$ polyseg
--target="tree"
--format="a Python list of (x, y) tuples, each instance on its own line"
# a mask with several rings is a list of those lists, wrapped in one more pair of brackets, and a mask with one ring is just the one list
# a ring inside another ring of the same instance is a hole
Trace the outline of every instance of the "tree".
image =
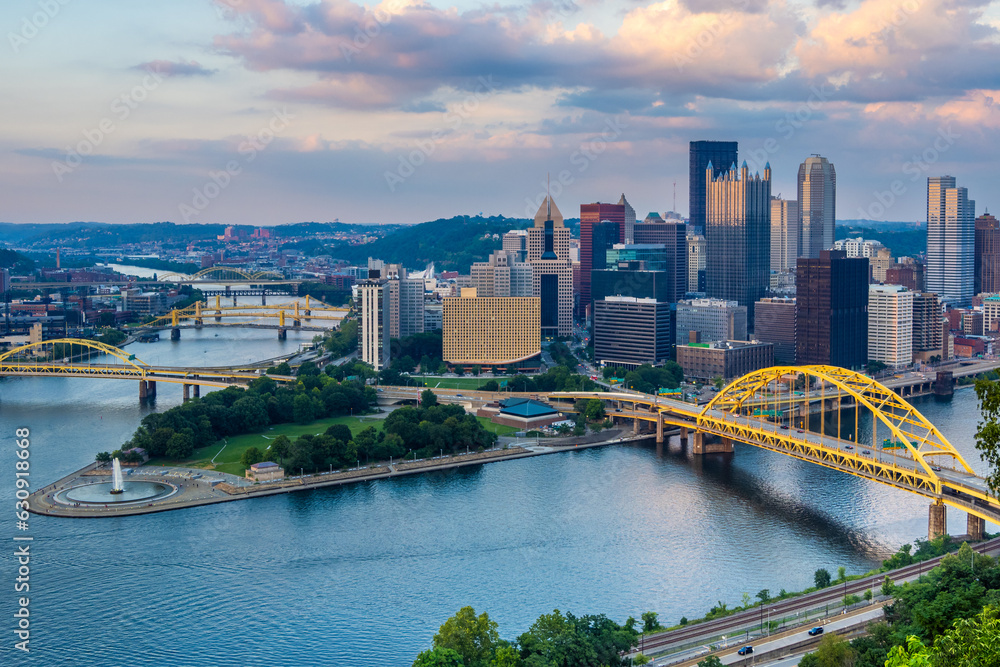
[(820, 588), (820, 589), (828, 587), (831, 583), (831, 576), (828, 570), (821, 568), (814, 573), (814, 580), (816, 588)]
[(496, 622), (492, 621), (485, 612), (477, 616), (472, 606), (465, 606), (445, 622), (433, 639), (435, 648), (450, 649), (458, 654), (466, 667), (488, 667), (496, 648), (500, 643)]
[(632, 665), (645, 665), (652, 661), (647, 655), (640, 653), (633, 658)]
[(742, 592), (741, 597), (742, 607), (747, 608), (752, 604), (752, 599), (751, 595), (747, 592)]
[(306, 394), (297, 394), (293, 400), (293, 409), (294, 421), (300, 424), (306, 424), (312, 422), (316, 417), (314, 410), (314, 405), (311, 397)]
[(662, 627), (658, 621), (658, 613), (651, 611), (646, 611), (641, 614), (641, 618), (643, 622), (643, 633), (648, 633), (657, 631), (662, 629)]
[(824, 634), (815, 653), (817, 667), (853, 667), (856, 655), (850, 644), (835, 633)]
[(420, 393), (420, 403), (422, 408), (429, 408), (438, 405), (437, 395), (431, 389), (427, 389)]
[(500, 646), (497, 650), (495, 655), (489, 667), (522, 667), (522, 662), (519, 653), (515, 647), (511, 646)]
[(838, 568), (838, 574), (837, 581), (842, 582), (846, 580), (846, 569), (843, 565)]
[(979, 423), (975, 436), (975, 445), (983, 459), (989, 466), (986, 480), (993, 494), (1000, 494), (1000, 382), (979, 379), (975, 383), (975, 389), (979, 403), (982, 419)]
[(259, 448), (255, 446), (250, 446), (243, 453), (240, 460), (241, 464), (245, 467), (249, 467), (254, 464), (259, 463), (265, 460), (264, 455)]
[(453, 650), (446, 648), (435, 648), (423, 652), (418, 655), (412, 666), (413, 667), (467, 667), (460, 654)]
[(271, 442), (270, 451), (275, 458), (281, 459), (288, 455), (289, 449), (291, 445), (291, 442), (287, 436), (283, 435), (279, 435)]
[(697, 667), (723, 667), (723, 664), (720, 659), (716, 656), (712, 655), (705, 658), (697, 663)]
[(353, 438), (352, 432), (348, 426), (344, 424), (333, 424), (326, 429), (325, 434), (343, 442), (350, 442)]
[(932, 662), (936, 665), (945, 665), (949, 667), (977, 667), (983, 665), (1000, 665), (1000, 608), (986, 605), (976, 617), (956, 621), (952, 628), (936, 641), (932, 653)]
[(770, 594), (769, 589), (763, 589), (757, 593), (756, 596), (762, 604), (767, 604), (771, 598)]
[(885, 667), (932, 667), (927, 647), (915, 636), (907, 636), (907, 644), (905, 648), (902, 646), (895, 646), (890, 650), (888, 659), (885, 663)]
[(866, 364), (865, 368), (868, 374), (873, 376), (878, 373), (882, 372), (888, 368), (886, 364), (880, 361), (875, 360), (871, 360)]
[(895, 586), (889, 577), (886, 575), (881, 586), (881, 594), (884, 596), (890, 596), (894, 593)]
[(724, 378), (716, 376), (712, 379), (712, 383), (717, 390), (721, 390), (724, 386)]
[(96, 462), (101, 463), (105, 463), (110, 462), (112, 458), (110, 453), (105, 451), (106, 452), (99, 452), (95, 458)]
[(584, 414), (587, 419), (594, 422), (601, 421), (605, 418), (605, 411), (604, 402), (599, 399), (590, 399), (586, 406)]

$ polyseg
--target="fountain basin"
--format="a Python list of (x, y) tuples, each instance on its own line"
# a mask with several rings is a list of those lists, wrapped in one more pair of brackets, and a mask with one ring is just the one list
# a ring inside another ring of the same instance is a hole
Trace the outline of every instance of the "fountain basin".
[(72, 504), (76, 503), (92, 505), (117, 504), (137, 502), (146, 502), (163, 498), (172, 494), (178, 490), (173, 486), (164, 482), (141, 481), (126, 481), (122, 493), (113, 493), (114, 482), (101, 482), (77, 486), (59, 492), (55, 497), (56, 501), (65, 504)]

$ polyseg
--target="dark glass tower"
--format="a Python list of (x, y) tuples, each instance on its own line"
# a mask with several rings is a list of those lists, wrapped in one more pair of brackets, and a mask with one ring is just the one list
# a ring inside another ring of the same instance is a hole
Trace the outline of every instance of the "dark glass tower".
[(847, 258), (845, 251), (820, 251), (819, 259), (799, 258), (797, 262), (796, 291), (796, 360), (798, 364), (821, 364), (856, 369), (867, 363), (868, 335), (869, 258)]
[(715, 168), (712, 177), (716, 177), (725, 172), (737, 162), (738, 142), (714, 141), (691, 141), (689, 152), (689, 224), (700, 230), (704, 230), (706, 222), (706, 181), (705, 174), (710, 162)]

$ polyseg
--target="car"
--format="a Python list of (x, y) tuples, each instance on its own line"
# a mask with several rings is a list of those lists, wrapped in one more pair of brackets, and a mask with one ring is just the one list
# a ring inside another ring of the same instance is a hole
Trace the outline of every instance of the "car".
[(869, 450), (863, 450), (862, 454), (863, 453), (865, 455), (871, 455), (871, 451)]
[(809, 636), (816, 636), (824, 633), (824, 629), (822, 626), (818, 626), (809, 630), (808, 633)]
[(804, 430), (802, 429), (797, 429), (797, 432), (800, 433), (804, 433)]
[(790, 426), (783, 424), (780, 427), (781, 429), (788, 430)]
[(849, 445), (848, 445), (844, 447), (846, 448), (844, 449), (849, 450), (853, 450), (854, 448), (853, 446)]
[(741, 647), (737, 652), (740, 656), (753, 654), (753, 647), (749, 645)]
[(937, 466), (931, 466), (931, 469), (936, 472), (940, 472), (942, 470), (941, 467)]

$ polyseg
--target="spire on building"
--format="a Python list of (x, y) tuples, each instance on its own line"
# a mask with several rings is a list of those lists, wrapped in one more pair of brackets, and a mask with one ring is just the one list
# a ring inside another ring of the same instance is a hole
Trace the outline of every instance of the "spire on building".
[(552, 220), (554, 229), (564, 227), (562, 215), (551, 196), (546, 194), (545, 200), (541, 204), (534, 218), (534, 227), (544, 227), (546, 220)]

